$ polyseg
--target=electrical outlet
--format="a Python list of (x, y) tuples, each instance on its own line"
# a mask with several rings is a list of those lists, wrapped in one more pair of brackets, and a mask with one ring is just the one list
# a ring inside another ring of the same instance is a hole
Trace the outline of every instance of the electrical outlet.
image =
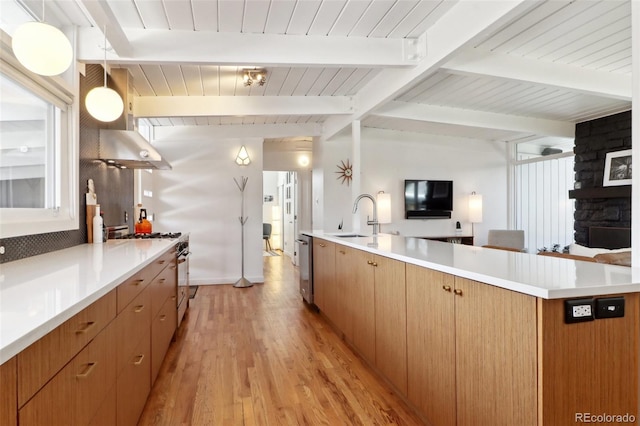
[(567, 324), (594, 320), (593, 299), (577, 299), (575, 300), (565, 300), (565, 322)]
[(611, 297), (607, 298), (602, 298), (596, 299), (596, 304), (595, 315), (597, 319), (604, 318), (609, 318), (624, 317), (624, 308), (625, 302), (624, 297)]

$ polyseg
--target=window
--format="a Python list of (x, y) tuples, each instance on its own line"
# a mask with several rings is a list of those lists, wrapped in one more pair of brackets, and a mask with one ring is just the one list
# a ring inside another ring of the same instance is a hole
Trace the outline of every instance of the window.
[(59, 150), (59, 136), (60, 110), (53, 105), (36, 96), (0, 73), (0, 92), (2, 96), (0, 103), (0, 208), (55, 208), (59, 202), (59, 191), (55, 174), (56, 154)]
[[(0, 177), (0, 238), (4, 238), (60, 231), (78, 229), (78, 147), (76, 118), (73, 92), (62, 77), (48, 78), (32, 74), (16, 61), (10, 49), (3, 45), (0, 60)], [(75, 75), (75, 69), (68, 74)]]

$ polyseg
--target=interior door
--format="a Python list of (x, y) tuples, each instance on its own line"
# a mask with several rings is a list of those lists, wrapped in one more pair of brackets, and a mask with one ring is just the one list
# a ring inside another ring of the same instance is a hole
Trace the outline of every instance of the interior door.
[(283, 229), (283, 250), (285, 254), (291, 258), (293, 263), (296, 264), (294, 242), (296, 237), (295, 230), (296, 207), (295, 198), (295, 172), (286, 172), (284, 188), (284, 200)]

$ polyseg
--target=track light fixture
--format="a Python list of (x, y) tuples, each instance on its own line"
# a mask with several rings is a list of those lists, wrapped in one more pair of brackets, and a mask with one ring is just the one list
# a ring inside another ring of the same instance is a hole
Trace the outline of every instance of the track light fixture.
[(266, 83), (266, 74), (267, 74), (266, 70), (260, 69), (244, 69), (243, 72), (243, 76), (244, 86), (250, 86), (256, 83), (262, 86)]

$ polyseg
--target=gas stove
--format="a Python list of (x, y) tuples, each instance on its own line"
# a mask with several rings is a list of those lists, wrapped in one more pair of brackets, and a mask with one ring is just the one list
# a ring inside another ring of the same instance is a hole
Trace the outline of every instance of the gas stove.
[(183, 234), (180, 232), (175, 233), (171, 232), (163, 233), (159, 232), (145, 233), (144, 234), (138, 233), (129, 233), (129, 227), (125, 225), (107, 227), (108, 239), (160, 239), (158, 238), (174, 239), (178, 238)]

